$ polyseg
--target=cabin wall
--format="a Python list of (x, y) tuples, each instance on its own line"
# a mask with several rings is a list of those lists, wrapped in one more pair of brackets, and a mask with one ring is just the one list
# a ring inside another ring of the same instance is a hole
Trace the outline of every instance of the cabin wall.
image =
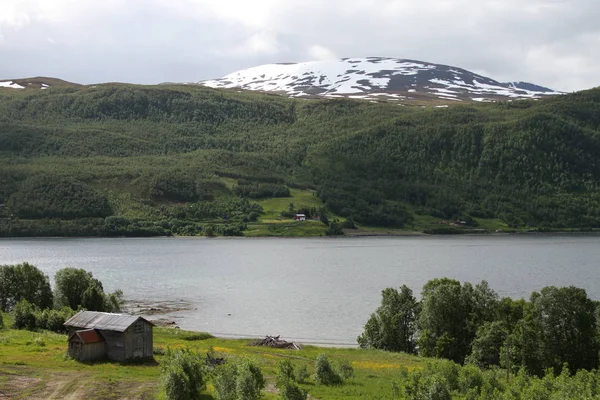
[(105, 358), (105, 343), (103, 342), (84, 344), (79, 341), (75, 340), (71, 340), (69, 343), (68, 354), (73, 358), (80, 361), (94, 361), (101, 360)]
[(109, 360), (118, 361), (126, 361), (126, 348), (125, 337), (124, 333), (119, 332), (115, 331), (104, 330), (100, 330), (101, 335), (104, 337), (106, 345), (106, 355)]
[(145, 321), (138, 321), (137, 323), (131, 326), (124, 332), (125, 342), (125, 353), (126, 359), (141, 358), (149, 358), (153, 357), (153, 326), (149, 323)]

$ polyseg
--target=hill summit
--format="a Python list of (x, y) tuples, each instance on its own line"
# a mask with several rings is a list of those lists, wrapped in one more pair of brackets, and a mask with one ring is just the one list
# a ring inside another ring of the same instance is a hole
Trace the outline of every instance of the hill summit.
[(453, 102), (466, 101), (492, 101), (531, 98), (538, 98), (561, 93), (548, 88), (525, 82), (500, 82), (460, 68), (415, 60), (377, 57), (345, 58), (337, 60), (274, 64), (267, 64), (234, 72), (219, 79), (202, 81), (198, 84), (215, 88), (238, 88), (250, 90), (278, 93), (294, 97), (345, 97), (361, 99), (407, 101), (416, 100)]

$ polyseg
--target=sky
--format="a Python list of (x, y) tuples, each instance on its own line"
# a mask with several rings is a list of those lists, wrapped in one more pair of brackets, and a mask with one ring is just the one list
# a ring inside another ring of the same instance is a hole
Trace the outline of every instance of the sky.
[(268, 63), (376, 56), (412, 59), (460, 67), (500, 81), (526, 81), (563, 91), (582, 90), (600, 85), (600, 0), (231, 0), (0, 0), (0, 79), (49, 76), (85, 84), (115, 81), (150, 84), (165, 82), (192, 82), (220, 77), (237, 70)]

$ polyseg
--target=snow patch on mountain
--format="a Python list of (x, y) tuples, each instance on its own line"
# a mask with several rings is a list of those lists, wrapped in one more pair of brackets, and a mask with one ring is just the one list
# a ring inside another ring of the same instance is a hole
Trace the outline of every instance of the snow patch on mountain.
[(377, 57), (349, 58), (339, 60), (317, 61), (289, 64), (267, 64), (234, 72), (220, 79), (203, 81), (198, 84), (215, 88), (234, 88), (279, 93), (294, 97), (310, 96), (347, 97), (374, 100), (384, 95), (389, 99), (402, 100), (425, 96), (427, 98), (460, 101), (487, 101), (528, 98), (538, 98), (559, 93), (547, 88), (524, 82), (516, 82), (502, 83), (460, 68), (412, 60)]
[(12, 81), (3, 81), (5, 82), (0, 82), (0, 87), (10, 88), (17, 89), (24, 89), (25, 87), (18, 84)]

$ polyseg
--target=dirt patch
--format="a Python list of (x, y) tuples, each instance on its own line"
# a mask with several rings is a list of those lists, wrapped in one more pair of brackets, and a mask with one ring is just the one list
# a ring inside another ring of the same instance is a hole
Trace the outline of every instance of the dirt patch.
[(115, 381), (110, 379), (96, 378), (84, 373), (75, 372), (71, 374), (53, 373), (42, 378), (0, 372), (0, 400), (10, 399), (53, 400), (114, 399), (150, 399), (156, 397), (157, 384), (153, 382), (147, 382)]
[(0, 399), (12, 399), (27, 391), (43, 385), (43, 380), (40, 378), (18, 375), (10, 373), (0, 372)]

